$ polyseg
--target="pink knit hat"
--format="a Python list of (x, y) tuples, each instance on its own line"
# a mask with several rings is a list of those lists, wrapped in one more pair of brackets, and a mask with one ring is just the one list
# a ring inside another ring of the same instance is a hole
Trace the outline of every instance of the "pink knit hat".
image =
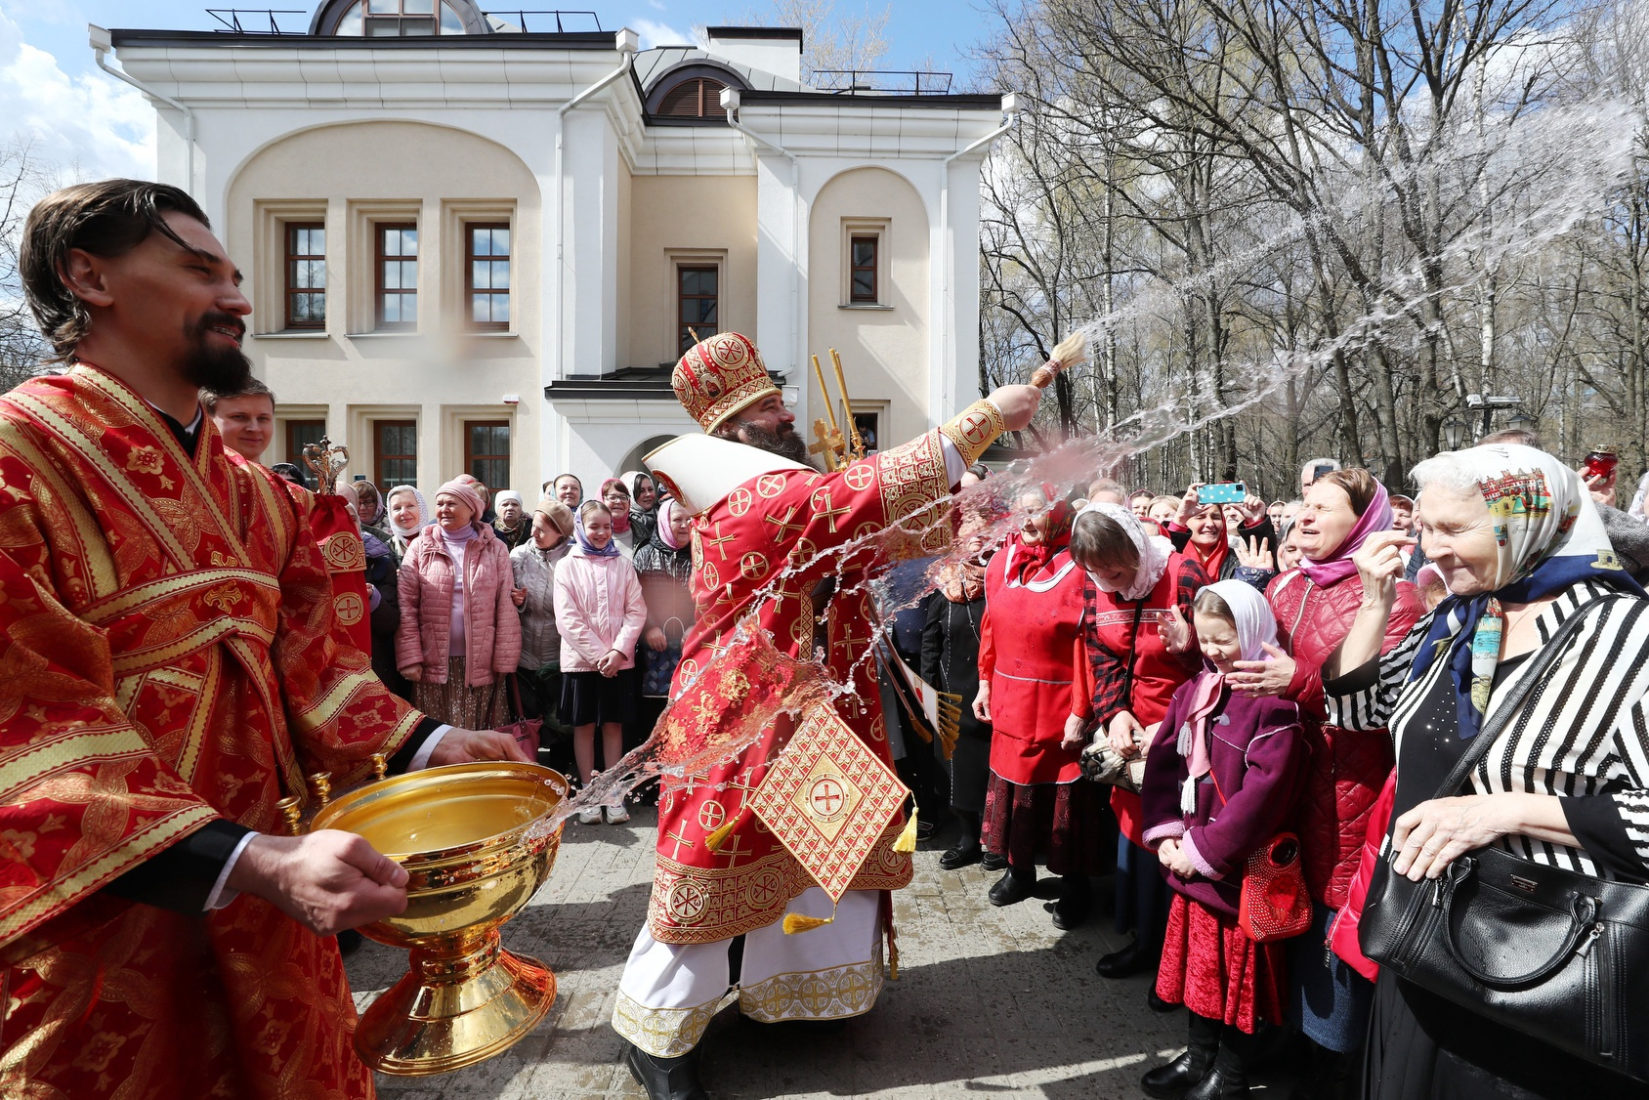
[(455, 479), (444, 484), (437, 490), (436, 495), (446, 494), (454, 497), (472, 510), (472, 523), (478, 530), (482, 522), (481, 518), (485, 510), (485, 504), (479, 492), (466, 480)]

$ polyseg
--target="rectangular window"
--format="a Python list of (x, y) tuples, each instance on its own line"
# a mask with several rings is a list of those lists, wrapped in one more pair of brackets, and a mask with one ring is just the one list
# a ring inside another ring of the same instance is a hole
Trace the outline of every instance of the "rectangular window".
[(377, 223), (375, 227), (377, 248), (376, 264), (375, 329), (380, 330), (413, 330), (417, 325), (417, 281), (418, 229), (416, 223)]
[(468, 304), (467, 315), (469, 327), (476, 330), (507, 331), (510, 324), (511, 229), (508, 223), (465, 223), (465, 299)]
[(325, 325), (325, 291), (326, 287), (325, 230), (322, 222), (287, 222), (285, 226), (285, 294), (286, 300), (285, 325), (287, 329), (323, 329)]
[(679, 352), (685, 352), (700, 340), (705, 339), (718, 331), (719, 269), (716, 265), (678, 265), (678, 308)]
[(510, 427), (508, 421), (466, 421), (464, 425), (465, 449), (464, 470), (494, 491), (510, 487)]
[(878, 258), (879, 236), (853, 236), (850, 241), (850, 303), (879, 303), (878, 272)]
[(381, 491), (386, 492), (396, 485), (416, 485), (417, 469), (417, 426), (414, 420), (378, 420), (373, 423), (375, 464), (374, 479)]
[(867, 454), (880, 450), (879, 431), (880, 416), (878, 412), (860, 412), (856, 411), (851, 415)]
[(326, 421), (321, 419), (305, 419), (301, 420), (286, 420), (285, 425), (286, 461), (296, 465), (303, 474), (305, 485), (312, 490), (316, 488), (316, 477), (304, 461), (303, 450), (306, 445), (319, 442), (326, 434)]

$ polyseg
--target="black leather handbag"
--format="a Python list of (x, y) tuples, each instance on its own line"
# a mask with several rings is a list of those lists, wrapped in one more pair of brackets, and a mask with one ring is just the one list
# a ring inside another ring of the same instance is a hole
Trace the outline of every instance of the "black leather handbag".
[[(1586, 1061), (1642, 1081), (1649, 1081), (1649, 886), (1609, 880), (1532, 862), (1493, 846), (1475, 850), (1454, 861), (1438, 879), (1415, 882), (1393, 872), (1388, 833), (1387, 850), (1376, 865), (1358, 932), (1363, 952), (1396, 975), (1504, 1027), (1528, 1035)], [(1571, 616), (1533, 660), (1515, 695), (1481, 731), (1433, 797), (1446, 797), (1460, 791), (1470, 773), (1577, 630), (1590, 605)]]

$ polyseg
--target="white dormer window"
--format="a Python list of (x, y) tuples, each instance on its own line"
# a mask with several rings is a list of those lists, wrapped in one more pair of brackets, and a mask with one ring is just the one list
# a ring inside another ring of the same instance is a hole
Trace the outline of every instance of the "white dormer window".
[(403, 37), (466, 34), (465, 20), (452, 5), (441, 0), (356, 0), (343, 10), (337, 21), (334, 33), (340, 36), (389, 37)]

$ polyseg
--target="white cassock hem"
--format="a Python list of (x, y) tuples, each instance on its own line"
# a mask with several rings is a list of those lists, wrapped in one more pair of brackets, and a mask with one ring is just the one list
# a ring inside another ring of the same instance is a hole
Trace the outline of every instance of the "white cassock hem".
[[(872, 1009), (883, 984), (879, 891), (848, 891), (836, 908), (834, 922), (802, 933), (785, 935), (781, 919), (745, 935), (738, 999), (740, 1011), (758, 1022), (838, 1019), (862, 1014)], [(654, 1057), (678, 1057), (694, 1048), (730, 990), (730, 939), (695, 945), (679, 945), (656, 942), (645, 925), (640, 932), (621, 978), (612, 1024), (620, 1035)], [(791, 901), (785, 912), (829, 918), (832, 904), (823, 891), (814, 887)]]

